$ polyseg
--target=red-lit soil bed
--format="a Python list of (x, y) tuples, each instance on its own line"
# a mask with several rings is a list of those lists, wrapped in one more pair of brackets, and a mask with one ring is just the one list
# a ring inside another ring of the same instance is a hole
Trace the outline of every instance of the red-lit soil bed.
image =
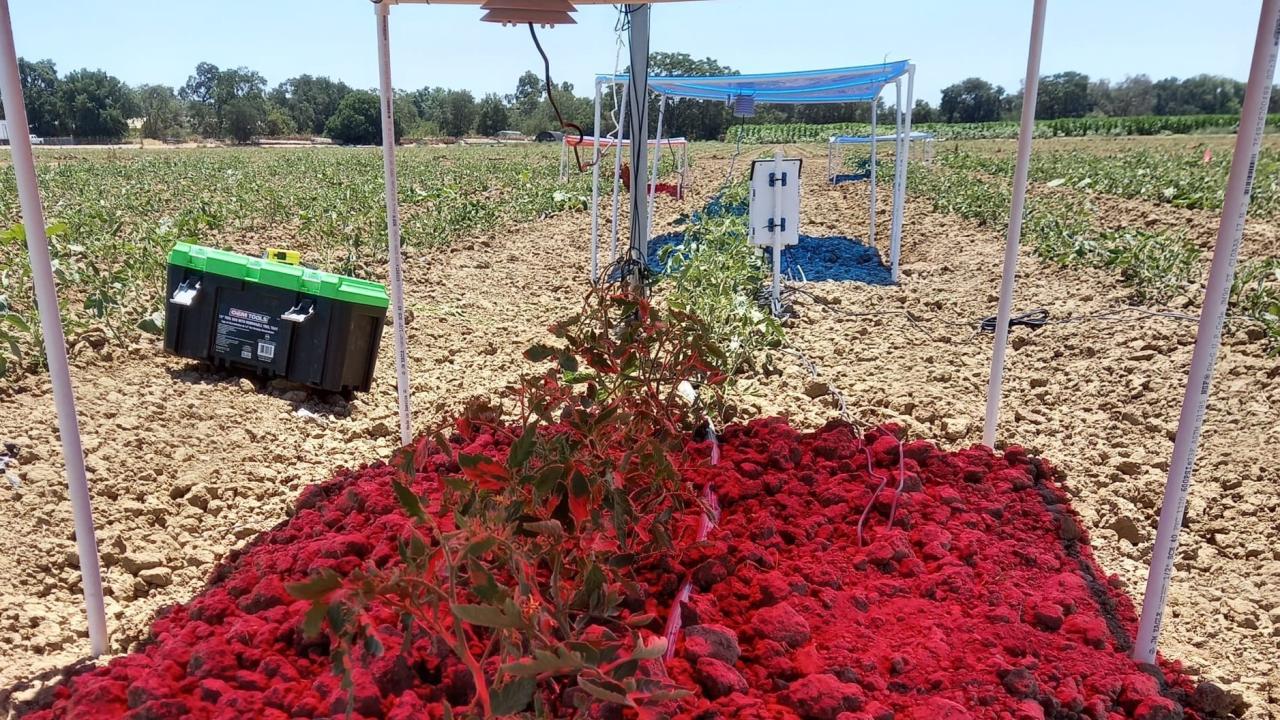
[[(1108, 586), (1047, 466), (1014, 449), (999, 457), (980, 449), (947, 454), (923, 442), (906, 444), (893, 529), (887, 527), (899, 475), (899, 442), (882, 429), (869, 435), (874, 477), (861, 441), (843, 424), (803, 436), (776, 419), (726, 430), (721, 465), (688, 473), (697, 484), (713, 483), (724, 511), (709, 541), (686, 548), (680, 565), (690, 568), (696, 591), (684, 610), (685, 630), (669, 672), (697, 692), (657, 718), (811, 718), (822, 720), (961, 718), (1212, 718), (1191, 708), (1190, 683), (1171, 665), (1157, 678), (1137, 667), (1123, 652), (1135, 619), (1129, 600)], [(326, 640), (305, 638), (299, 626), (309, 603), (290, 599), (283, 586), (323, 567), (346, 573), (362, 563), (398, 563), (396, 542), (409, 522), (392, 496), (390, 467), (376, 466), (340, 476), (303, 494), (294, 516), (222, 564), (203, 593), (157, 620), (147, 646), (69, 681), (34, 718), (273, 718), (342, 716), (347, 700), (330, 668)], [(354, 718), (440, 718), (443, 700), (464, 704), (473, 690), (464, 669), (434, 637), (419, 637), (402, 655), (395, 615), (387, 611), (382, 656), (365, 662), (356, 675)], [(663, 612), (682, 577), (652, 572), (649, 611)], [(418, 479), (420, 489), (455, 467), (436, 453)], [(858, 516), (883, 478), (889, 479), (869, 514), (863, 545), (857, 539)], [(606, 710), (591, 717), (624, 717)]]
[[(1125, 655), (1136, 621), (1130, 599), (1115, 590), (1094, 561), (1085, 536), (1046, 463), (1014, 448), (998, 456), (981, 447), (948, 454), (925, 442), (900, 443), (883, 429), (871, 432), (867, 449), (845, 424), (832, 424), (812, 434), (800, 434), (781, 421), (769, 420), (726, 430), (721, 465), (711, 473), (722, 505), (721, 523), (700, 551), (709, 559), (693, 573), (697, 590), (685, 609), (686, 639), (670, 669), (677, 678), (700, 684), (705, 693), (683, 717), (921, 720), (940, 718), (1193, 718), (1191, 686), (1175, 665), (1144, 671)], [(859, 518), (882, 481), (864, 529), (864, 543), (858, 541)], [(1196, 702), (1206, 702), (1217, 689), (1205, 686)]]

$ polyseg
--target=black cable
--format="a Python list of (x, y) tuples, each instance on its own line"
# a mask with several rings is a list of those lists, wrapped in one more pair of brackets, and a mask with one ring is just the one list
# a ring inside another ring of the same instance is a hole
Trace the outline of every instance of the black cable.
[[(1039, 308), (1022, 314), (1011, 316), (1008, 324), (1010, 329), (1016, 326), (1024, 326), (1034, 330), (1044, 326), (1049, 320), (1049, 311), (1044, 308)], [(998, 316), (990, 316), (980, 321), (979, 332), (994, 333), (997, 326)]]
[(533, 23), (528, 23), (528, 27), (535, 46), (542, 58), (544, 64), (545, 80), (547, 96), (562, 129), (572, 129), (577, 133), (578, 139), (573, 148), (576, 162), (580, 172), (585, 172), (590, 165), (584, 165), (581, 160), (579, 147), (585, 138), (584, 130), (578, 124), (566, 122), (554, 97), (554, 86), (552, 81), (550, 60), (540, 42)]

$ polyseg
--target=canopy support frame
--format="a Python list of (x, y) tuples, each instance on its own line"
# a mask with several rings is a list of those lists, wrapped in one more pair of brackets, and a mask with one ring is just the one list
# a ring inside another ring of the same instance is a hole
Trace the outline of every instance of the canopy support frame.
[(393, 317), (395, 366), (396, 370), (400, 436), (403, 447), (410, 445), (413, 439), (407, 344), (407, 332), (404, 305), (401, 235), (401, 218), (399, 205), (394, 114), (394, 90), (391, 73), (389, 27), (390, 2), (380, 2), (375, 5), (379, 70), (379, 87), (389, 263), (388, 267), (391, 311)]
[(10, 128), (10, 148), (44, 346), (56, 411), (68, 486), (92, 657), (99, 657), (108, 651), (109, 638), (103, 596), (100, 561), (73, 384), (70, 375), (65, 336), (61, 321), (58, 297), (33, 153), (8, 0), (0, 0), (0, 96)]
[(1022, 227), (1037, 102), (1046, 8), (1047, 0), (1034, 0), (1026, 73), (1024, 84), (1025, 89), (1012, 190), (1010, 217), (1007, 232), (991, 369), (988, 386), (983, 438), (983, 445), (994, 448), (1002, 391), (1002, 381), (1004, 370), (1021, 232)]
[(1152, 558), (1145, 587), (1142, 611), (1132, 657), (1139, 662), (1154, 663), (1183, 520), (1212, 380), (1246, 222), (1256, 166), (1260, 152), (1280, 46), (1280, 0), (1263, 0), (1248, 79), (1207, 286), (1167, 477)]

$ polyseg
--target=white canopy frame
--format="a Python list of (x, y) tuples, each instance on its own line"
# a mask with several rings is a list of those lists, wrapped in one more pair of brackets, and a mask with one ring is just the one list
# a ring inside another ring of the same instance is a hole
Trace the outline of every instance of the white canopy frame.
[[(688, 150), (689, 144), (686, 138), (680, 137), (675, 137), (649, 141), (651, 148), (660, 146), (676, 156), (676, 172), (682, 175), (688, 171)], [(573, 171), (571, 159), (572, 154), (571, 148), (575, 146), (582, 147), (589, 147), (595, 144), (594, 136), (586, 136), (580, 141), (575, 137), (567, 135), (561, 141), (560, 181), (566, 183)], [(607, 136), (600, 139), (602, 153), (614, 148), (619, 143), (612, 137)], [(623, 148), (630, 147), (630, 140), (623, 140), (621, 144)], [(651, 176), (656, 175), (657, 170), (651, 170)]]
[[(883, 77), (868, 81), (868, 86), (875, 86), (875, 95), (849, 98), (840, 97), (816, 98), (812, 93), (795, 95), (795, 99), (789, 101), (786, 94), (799, 92), (790, 90), (769, 94), (757, 102), (806, 104), (872, 101), (872, 170), (869, 207), (869, 244), (876, 249), (876, 184), (874, 159), (876, 150), (875, 118), (883, 88), (892, 81), (896, 93), (895, 116), (895, 133), (892, 137), (895, 143), (895, 164), (892, 194), (892, 218), (889, 258), (892, 282), (900, 281), (900, 259), (902, 224), (906, 193), (906, 179), (912, 138), (911, 123), (916, 65), (904, 60), (902, 72), (890, 77)], [(647, 136), (644, 145), (661, 147), (664, 113), (668, 97), (686, 97), (696, 99), (715, 99), (717, 90), (709, 88), (717, 81), (742, 80), (750, 76), (707, 78), (708, 88), (700, 87), (690, 93), (665, 84), (685, 79), (654, 76), (648, 79), (652, 92), (660, 97), (658, 123), (655, 136), (651, 139)], [(599, 256), (599, 175), (598, 166), (593, 174), (592, 228), (590, 263), (592, 281), (598, 280)], [(617, 259), (618, 230), (620, 201), (619, 166), (615, 166), (615, 178), (612, 201), (610, 259)], [(600, 117), (604, 85), (619, 85), (630, 88), (631, 75), (601, 75), (596, 78), (595, 116)], [(651, 237), (654, 200), (655, 183), (647, 185), (648, 206), (644, 226), (644, 253)], [(597, 146), (602, 142), (598, 122), (592, 143)], [(906, 104), (903, 103), (902, 80), (906, 78)], [(562, 149), (562, 176), (568, 157)], [(625, 126), (625, 105), (619, 126)], [(655, 158), (653, 173), (656, 177), (657, 162)], [(831, 159), (829, 154), (828, 165), (829, 174)], [(687, 158), (682, 165), (687, 168)]]
[[(1258, 26), (1213, 257), (1176, 433), (1143, 600), (1137, 636), (1131, 654), (1139, 662), (1154, 663), (1183, 519), (1217, 355), (1219, 349), (1246, 219), (1280, 48), (1280, 0), (1261, 0)], [(1047, 0), (1034, 0), (1022, 113), (1000, 292), (983, 438), (984, 445), (995, 447), (1003, 375), (1032, 143)]]

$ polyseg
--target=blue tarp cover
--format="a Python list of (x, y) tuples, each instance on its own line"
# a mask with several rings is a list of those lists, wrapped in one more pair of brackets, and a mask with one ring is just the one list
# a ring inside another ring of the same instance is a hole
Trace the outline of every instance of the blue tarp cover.
[[(871, 140), (871, 136), (834, 136), (828, 142), (835, 144), (870, 144)], [(932, 133), (913, 131), (910, 135), (910, 140), (926, 140), (935, 137)], [(879, 143), (891, 142), (895, 140), (895, 135), (878, 135), (875, 140)]]
[[(649, 88), (655, 92), (673, 97), (728, 101), (739, 95), (751, 96), (758, 103), (793, 104), (815, 104), (866, 101), (874, 99), (884, 85), (906, 74), (909, 60), (872, 65), (822, 70), (730, 76), (649, 76)], [(626, 83), (629, 76), (624, 75), (601, 75), (598, 79), (605, 82)]]

